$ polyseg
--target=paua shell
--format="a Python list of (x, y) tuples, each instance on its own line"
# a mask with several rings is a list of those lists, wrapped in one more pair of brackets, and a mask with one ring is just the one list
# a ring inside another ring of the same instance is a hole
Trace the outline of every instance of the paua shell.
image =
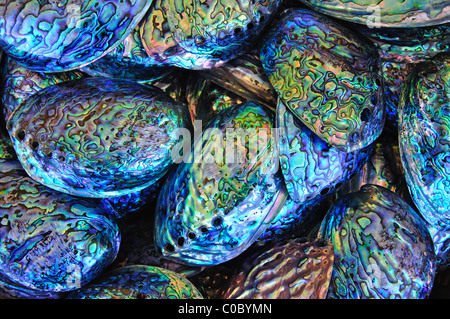
[(0, 188), (2, 195), (0, 199), (0, 209), (2, 218), (0, 222), (0, 264), (1, 274), (12, 282), (29, 289), (42, 292), (61, 292), (73, 290), (86, 284), (98, 275), (113, 261), (117, 254), (120, 242), (120, 234), (118, 226), (107, 211), (100, 208), (95, 200), (79, 198), (55, 191), (36, 182), (27, 175), (18, 161), (0, 160)]
[(358, 26), (358, 31), (364, 34), (372, 41), (379, 51), (381, 59), (385, 61), (408, 63), (418, 63), (430, 58), (439, 53), (450, 50), (450, 20), (447, 24), (435, 25), (427, 27), (398, 29), (399, 28), (370, 28), (362, 26)]
[(189, 126), (187, 108), (182, 104), (177, 103), (158, 89), (125, 80), (102, 78), (87, 78), (57, 84), (37, 92), (18, 108), (10, 117), (7, 126), (19, 158), (27, 173), (38, 182), (60, 191), (83, 197), (113, 197), (139, 191), (153, 184), (164, 175), (177, 157), (171, 150), (179, 139), (177, 130)]
[(385, 121), (384, 93), (379, 56), (373, 44), (358, 34), (326, 16), (304, 9), (289, 9), (284, 11), (278, 20), (271, 25), (260, 50), (261, 61), (269, 79), (281, 99), (292, 112), (311, 130), (326, 142), (342, 151), (351, 152), (369, 146), (381, 133)]
[(449, 135), (448, 137), (450, 114), (450, 53), (436, 55), (432, 60), (418, 64), (410, 73), (403, 88), (399, 108), (399, 142), (401, 158), (405, 173), (406, 180), (413, 199), (417, 207), (425, 219), (431, 224), (437, 227), (448, 227), (450, 223), (449, 209), (450, 205), (450, 178)]
[(281, 1), (277, 0), (249, 1), (236, 0), (226, 1), (211, 0), (201, 1), (173, 0), (156, 0), (141, 25), (141, 36), (144, 47), (149, 56), (162, 63), (190, 69), (208, 69), (217, 67), (249, 50), (276, 11)]
[(253, 243), (268, 226), (280, 210), (286, 199), (286, 193), (281, 176), (278, 172), (278, 157), (273, 129), (274, 114), (262, 105), (251, 101), (232, 107), (218, 114), (195, 139), (193, 147), (177, 168), (171, 171), (160, 193), (155, 217), (155, 243), (165, 257), (184, 263), (196, 265), (211, 265), (225, 262), (240, 254)]
[(80, 78), (87, 77), (87, 75), (78, 70), (64, 72), (46, 73), (32, 71), (20, 65), (11, 58), (7, 58), (5, 64), (5, 69), (3, 78), (4, 84), (2, 93), (3, 111), (6, 120), (15, 109), (29, 97), (33, 94), (47, 87), (55, 84)]
[(174, 68), (164, 65), (148, 56), (144, 49), (140, 36), (140, 29), (139, 24), (124, 40), (111, 51), (99, 59), (85, 66), (80, 68), (84, 72), (92, 76), (115, 77), (124, 79), (145, 80), (156, 80), (169, 73), (174, 71)]
[(425, 221), (422, 217), (403, 200), (394, 193), (380, 186), (365, 184), (359, 192), (347, 194), (336, 201), (330, 209), (321, 224), (318, 236), (332, 241), (334, 249), (334, 263), (328, 298), (336, 299), (395, 298), (406, 299), (427, 298), (432, 288), (436, 267), (433, 243)]
[(340, 0), (329, 0), (325, 1), (317, 0), (301, 0), (301, 2), (316, 10), (334, 17), (335, 18), (366, 25), (372, 28), (391, 27), (396, 27), (409, 28), (441, 24), (450, 22), (450, 3), (446, 0), (406, 0), (353, 0), (348, 1)]
[(248, 100), (252, 100), (262, 104), (275, 111), (277, 102), (277, 94), (275, 90), (266, 75), (258, 56), (258, 50), (252, 50), (251, 52), (242, 55), (228, 62), (217, 68), (198, 71), (201, 76), (212, 81), (216, 84)]
[(320, 196), (317, 198), (301, 203), (296, 202), (289, 196), (287, 196), (286, 202), (269, 226), (266, 229), (258, 238), (258, 242), (262, 242), (277, 241), (295, 238), (308, 235), (316, 225), (321, 222), (330, 205), (329, 204), (328, 196)]
[(265, 248), (263, 252), (249, 256), (224, 288), (223, 299), (325, 299), (330, 282), (334, 257), (332, 244), (322, 239), (297, 238), (286, 242), (281, 242)]
[(296, 202), (303, 203), (320, 196), (324, 196), (332, 193), (359, 171), (367, 161), (372, 151), (371, 144), (363, 149), (348, 153), (341, 151), (325, 142), (310, 130), (297, 118), (293, 114), (285, 105), (281, 100), (277, 107), (276, 120), (277, 126), (279, 129), (279, 152), (280, 164), (287, 190), (291, 198)]
[(450, 265), (450, 226), (447, 225), (443, 227), (435, 227), (429, 224), (428, 225), (428, 229), (430, 232), (434, 245), (436, 257), (437, 271), (440, 272), (449, 269)]
[(14, 1), (7, 0), (0, 3), (0, 45), (6, 53), (22, 65), (34, 71), (45, 72), (55, 72), (72, 70), (92, 62), (105, 54), (121, 42), (134, 29), (145, 14), (152, 2), (147, 0), (127, 1), (99, 1), (95, 0), (81, 1), (77, 0), (49, 1), (32, 0)]
[(87, 286), (69, 295), (67, 299), (203, 299), (200, 293), (194, 285), (186, 278), (172, 271), (157, 267), (141, 265), (134, 265), (113, 270), (103, 275), (98, 279)]

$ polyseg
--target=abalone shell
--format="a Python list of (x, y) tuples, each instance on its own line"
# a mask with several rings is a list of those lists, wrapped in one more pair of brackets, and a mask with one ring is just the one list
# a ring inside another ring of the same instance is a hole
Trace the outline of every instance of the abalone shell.
[(89, 285), (69, 295), (67, 299), (203, 299), (203, 297), (194, 285), (186, 278), (172, 271), (162, 268), (150, 266), (137, 265), (115, 269), (103, 275), (97, 280)]
[(341, 151), (325, 142), (310, 130), (297, 118), (293, 114), (282, 101), (279, 101), (277, 108), (276, 119), (277, 126), (279, 129), (279, 154), (280, 164), (287, 190), (290, 196), (295, 202), (304, 203), (312, 199), (319, 197), (323, 197), (336, 191), (341, 185), (347, 181), (361, 169), (367, 161), (372, 151), (371, 144), (363, 149), (348, 153)]
[(0, 222), (0, 272), (4, 277), (15, 285), (26, 288), (38, 295), (75, 290), (85, 285), (102, 272), (116, 257), (120, 243), (120, 235), (119, 228), (108, 212), (100, 208), (96, 200), (79, 198), (52, 190), (36, 182), (27, 175), (18, 161), (0, 160), (0, 209), (2, 218)]
[(448, 227), (450, 223), (450, 178), (449, 135), (448, 137), (450, 118), (450, 53), (436, 55), (433, 59), (418, 64), (409, 74), (402, 89), (402, 94), (399, 105), (399, 132), (400, 154), (405, 173), (405, 177), (413, 200), (423, 217), (431, 224), (436, 227)]
[(381, 134), (385, 119), (385, 100), (380, 58), (373, 44), (356, 32), (321, 14), (304, 9), (286, 9), (277, 21), (272, 24), (264, 38), (260, 51), (260, 59), (268, 77), (279, 97), (294, 114), (312, 131), (325, 141), (341, 151), (348, 152), (356, 151), (370, 145)]
[(138, 25), (124, 40), (111, 51), (99, 59), (79, 69), (91, 76), (104, 77), (113, 77), (125, 79), (144, 80), (156, 80), (171, 72), (175, 69), (161, 63), (149, 57), (145, 51), (140, 36), (140, 26)]
[(391, 299), (419, 299), (428, 297), (432, 289), (436, 266), (435, 254), (432, 240), (425, 221), (417, 212), (402, 199), (394, 193), (380, 186), (367, 184), (362, 186), (360, 191), (348, 194), (338, 199), (327, 213), (319, 229), (318, 237), (332, 241), (334, 249), (334, 262), (328, 298), (337, 299), (364, 299), (368, 298)]
[(325, 1), (317, 0), (299, 0), (303, 3), (318, 11), (329, 15), (335, 18), (366, 25), (372, 28), (392, 27), (411, 28), (441, 24), (450, 22), (450, 3), (446, 0), (410, 0), (406, 1), (402, 0), (352, 0), (348, 1), (340, 0), (329, 0)]
[(310, 239), (305, 237), (277, 243), (264, 248), (262, 252), (248, 256), (229, 281), (223, 291), (222, 299), (325, 299), (330, 282), (334, 257), (332, 244), (322, 239)]
[(5, 64), (3, 78), (4, 84), (2, 92), (3, 112), (6, 120), (18, 106), (33, 94), (49, 86), (59, 83), (76, 79), (79, 79), (88, 76), (86, 74), (78, 70), (64, 72), (46, 73), (32, 71), (20, 65), (11, 58), (7, 58)]
[(155, 222), (155, 243), (165, 257), (184, 263), (195, 265), (211, 265), (225, 262), (240, 254), (253, 243), (268, 226), (280, 210), (286, 199), (286, 193), (281, 175), (278, 171), (278, 156), (273, 129), (274, 114), (266, 107), (251, 101), (224, 110), (211, 120), (200, 135), (196, 137), (192, 148), (179, 165), (170, 172), (158, 199)]
[(16, 1), (7, 0), (0, 3), (0, 45), (6, 53), (20, 64), (34, 71), (47, 72), (69, 71), (90, 63), (94, 61), (110, 51), (124, 39), (134, 29), (145, 14), (152, 2), (147, 0), (127, 1), (105, 1), (90, 0), (81, 2), (77, 0), (51, 1), (30, 0)]
[(153, 184), (165, 174), (177, 156), (172, 150), (179, 140), (178, 130), (189, 125), (188, 112), (185, 105), (177, 103), (158, 89), (125, 80), (102, 78), (86, 78), (60, 83), (46, 88), (29, 97), (10, 117), (7, 126), (20, 161), (29, 175), (38, 182), (62, 192), (85, 197), (115, 197), (139, 191)]
[(141, 36), (144, 47), (149, 56), (162, 63), (190, 69), (208, 69), (217, 67), (249, 50), (254, 45), (256, 40), (277, 10), (281, 0), (245, 1), (240, 0), (222, 1), (214, 0), (198, 1), (176, 0), (155, 0), (154, 4), (145, 18), (141, 26)]

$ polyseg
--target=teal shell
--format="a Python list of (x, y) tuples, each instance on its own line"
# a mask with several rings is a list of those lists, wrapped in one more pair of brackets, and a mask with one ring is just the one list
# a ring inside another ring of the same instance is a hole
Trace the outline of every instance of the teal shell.
[(56, 72), (73, 70), (94, 61), (113, 49), (117, 45), (135, 28), (153, 2), (148, 0), (128, 1), (96, 1), (92, 0), (84, 1), (73, 0), (53, 1), (28, 0), (16, 1), (7, 0), (0, 3), (0, 45), (6, 53), (22, 65), (34, 71), (47, 72)]
[(84, 199), (58, 192), (37, 183), (26, 174), (18, 161), (0, 160), (0, 188), (2, 195), (0, 199), (0, 213), (2, 217), (0, 224), (0, 271), (6, 285), (10, 281), (25, 293), (40, 295), (74, 290), (86, 284), (101, 273), (114, 259), (118, 252), (120, 241), (119, 227), (108, 212), (100, 208), (94, 199)]
[(209, 69), (217, 67), (248, 51), (255, 45), (259, 35), (267, 25), (282, 1), (278, 0), (264, 0), (260, 1), (236, 0), (221, 1), (215, 0), (198, 1), (176, 0), (155, 0), (147, 15), (141, 25), (141, 37), (145, 50), (151, 58), (162, 63), (189, 69)]
[(237, 266), (236, 270), (223, 289), (222, 299), (325, 299), (330, 282), (334, 257), (332, 243), (321, 239), (303, 237), (285, 241), (281, 241), (262, 247), (258, 252), (248, 255), (241, 264)]
[(383, 299), (422, 299), (428, 297), (432, 289), (436, 268), (435, 253), (432, 239), (425, 220), (410, 206), (396, 194), (380, 186), (367, 184), (362, 186), (360, 191), (348, 194), (338, 199), (329, 210), (321, 224), (318, 237), (332, 241), (334, 248), (334, 263), (328, 298), (335, 299), (364, 299), (368, 298)]
[(448, 93), (450, 89), (450, 53), (436, 55), (433, 59), (420, 63), (410, 72), (403, 88), (399, 106), (399, 133), (400, 153), (407, 183), (413, 200), (423, 217), (431, 224), (436, 227), (448, 227), (450, 223), (449, 209), (450, 205), (450, 166), (448, 152), (450, 150), (448, 133), (449, 129), (450, 99)]
[(113, 270), (103, 275), (94, 282), (83, 288), (69, 295), (67, 299), (203, 299), (202, 295), (190, 281), (181, 275), (166, 269), (152, 266), (134, 265)]
[(276, 119), (277, 126), (279, 129), (279, 152), (280, 164), (287, 190), (290, 196), (295, 202), (304, 203), (308, 201), (319, 197), (323, 197), (336, 191), (341, 185), (347, 181), (361, 169), (367, 161), (372, 151), (371, 144), (363, 149), (347, 153), (339, 150), (326, 143), (304, 125), (286, 106), (282, 101), (279, 101), (277, 108)]
[(344, 152), (352, 152), (368, 146), (381, 134), (385, 119), (385, 101), (380, 58), (373, 44), (356, 32), (321, 14), (304, 9), (286, 9), (278, 20), (272, 24), (264, 38), (260, 51), (261, 62), (271, 83), (277, 92), (279, 97), (294, 114), (312, 131), (326, 142)]
[(32, 71), (20, 65), (11, 58), (7, 58), (5, 64), (3, 78), (4, 84), (2, 93), (3, 109), (4, 115), (6, 120), (17, 107), (33, 94), (47, 87), (55, 84), (80, 78), (87, 77), (87, 75), (78, 70), (64, 72), (46, 73)]
[(301, 2), (316, 10), (331, 16), (335, 18), (349, 21), (369, 26), (373, 28), (392, 27), (411, 28), (441, 24), (450, 22), (450, 3), (446, 0), (329, 0), (325, 1), (319, 0), (301, 0)]
[(173, 162), (172, 149), (179, 139), (176, 131), (189, 125), (187, 106), (177, 103), (158, 89), (125, 80), (102, 78), (86, 78), (53, 85), (33, 95), (14, 112), (9, 119), (7, 126), (19, 159), (27, 172), (32, 178), (47, 186), (66, 193), (86, 197), (115, 197), (139, 191), (153, 184), (165, 174)]
[[(275, 137), (272, 131), (274, 116), (270, 110), (255, 102), (250, 101), (227, 109), (211, 120), (194, 142), (192, 150), (177, 167), (170, 172), (158, 198), (155, 221), (155, 244), (164, 256), (183, 263), (195, 265), (210, 265), (222, 263), (238, 255), (248, 248), (270, 224), (282, 207), (286, 199), (286, 194), (281, 175), (278, 171), (278, 155), (275, 143)], [(267, 142), (259, 147), (255, 145), (263, 136), (263, 129), (267, 134)], [(234, 147), (235, 157), (231, 158), (231, 152), (226, 151), (227, 146)], [(226, 134), (227, 130), (236, 130), (230, 135)], [(244, 129), (243, 134), (239, 133), (238, 128)], [(218, 155), (224, 150), (223, 157)], [(219, 140), (221, 133), (224, 138)], [(237, 138), (241, 139), (238, 144)]]

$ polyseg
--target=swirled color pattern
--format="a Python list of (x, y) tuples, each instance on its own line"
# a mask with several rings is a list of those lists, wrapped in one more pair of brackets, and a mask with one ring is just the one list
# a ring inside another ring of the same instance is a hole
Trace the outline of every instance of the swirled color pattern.
[(165, 174), (176, 158), (171, 149), (177, 144), (179, 137), (176, 131), (189, 125), (188, 112), (185, 106), (177, 103), (158, 89), (125, 80), (102, 78), (86, 78), (57, 84), (37, 92), (18, 108), (10, 117), (7, 125), (20, 161), (29, 175), (40, 183), (60, 191), (83, 197), (116, 197), (141, 190), (153, 184)]
[(18, 161), (0, 160), (0, 190), (2, 194), (0, 201), (0, 271), (4, 277), (18, 285), (42, 293), (48, 293), (70, 291), (85, 285), (98, 275), (113, 261), (117, 254), (120, 242), (120, 235), (119, 228), (107, 211), (101, 209), (93, 199), (84, 199), (58, 192), (37, 183), (26, 174)]
[(261, 61), (269, 79), (281, 99), (286, 105), (306, 126), (326, 142), (344, 152), (352, 152), (370, 145), (381, 133), (385, 122), (384, 91), (381, 73), (381, 64), (379, 56), (373, 44), (363, 37), (326, 16), (304, 9), (286, 9), (276, 22), (272, 24), (269, 31), (264, 38), (260, 53)]
[(273, 126), (273, 113), (262, 105), (250, 101), (227, 109), (212, 119), (204, 129), (201, 135), (196, 137), (192, 149), (178, 166), (171, 171), (160, 193), (156, 210), (155, 227), (155, 243), (165, 257), (193, 265), (211, 265), (225, 262), (240, 254), (253, 243), (268, 226), (284, 204), (286, 196), (282, 178), (278, 172), (278, 163)]
[(450, 159), (449, 155), (450, 149), (450, 139), (449, 135), (450, 121), (450, 53), (436, 55), (433, 59), (419, 64), (410, 72), (403, 88), (399, 108), (399, 137), (401, 158), (405, 173), (406, 180), (413, 199), (417, 207), (425, 219), (435, 227), (448, 227), (450, 223)]
[(137, 265), (114, 269), (89, 285), (69, 295), (68, 299), (203, 299), (200, 293), (192, 283), (184, 277), (172, 271), (162, 268), (150, 266)]
[(90, 0), (86, 1), (74, 0), (53, 1), (49, 0), (34, 0), (12, 1), (8, 0), (0, 2), (0, 45), (7, 54), (13, 58), (20, 64), (34, 71), (43, 72), (52, 72), (67, 71), (78, 68), (94, 61), (113, 49), (118, 44), (135, 28), (153, 1), (143, 0), (109, 1)]
[(367, 184), (358, 192), (347, 194), (336, 201), (330, 209), (322, 222), (319, 231), (319, 237), (332, 241), (334, 249), (334, 263), (328, 298), (337, 299), (363, 299), (368, 298), (391, 299), (416, 299), (427, 298), (432, 288), (436, 268), (434, 246), (425, 221), (414, 209), (394, 193), (380, 186)]
[(141, 36), (144, 47), (149, 56), (158, 61), (183, 68), (194, 69), (208, 69), (217, 67), (249, 50), (255, 41), (276, 11), (281, 2), (280, 0), (245, 1), (239, 0), (213, 0), (199, 1), (177, 0), (155, 0), (154, 4), (145, 18), (141, 28)]

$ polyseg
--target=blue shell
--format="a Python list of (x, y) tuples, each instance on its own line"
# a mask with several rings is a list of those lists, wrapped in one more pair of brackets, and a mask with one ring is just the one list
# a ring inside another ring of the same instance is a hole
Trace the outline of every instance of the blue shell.
[(4, 84), (2, 93), (3, 111), (6, 121), (14, 110), (29, 97), (33, 94), (47, 87), (55, 84), (80, 78), (87, 77), (87, 75), (77, 70), (53, 73), (45, 73), (32, 71), (20, 65), (11, 58), (7, 58), (5, 64), (3, 78)]
[(450, 119), (450, 99), (448, 93), (450, 89), (450, 53), (436, 55), (432, 60), (418, 64), (410, 73), (403, 88), (399, 108), (399, 138), (401, 158), (410, 192), (417, 207), (426, 220), (435, 227), (448, 227), (450, 223), (450, 159), (449, 155), (450, 149), (449, 145), (450, 139), (448, 135)]
[(76, 0), (53, 1), (25, 0), (20, 2), (7, 0), (0, 3), (0, 45), (6, 53), (22, 65), (34, 71), (45, 72), (55, 72), (72, 70), (92, 62), (105, 54), (117, 45), (135, 28), (153, 1), (142, 0), (134, 1), (98, 1), (90, 0), (81, 2)]
[[(278, 155), (274, 141), (273, 124), (273, 113), (258, 103), (250, 101), (227, 109), (213, 118), (203, 130), (203, 134), (196, 137), (193, 147), (178, 167), (170, 172), (159, 196), (155, 221), (155, 243), (165, 257), (184, 263), (195, 265), (209, 265), (222, 263), (238, 255), (251, 245), (268, 226), (280, 210), (286, 199), (286, 193), (281, 176), (278, 172)], [(267, 141), (256, 147), (262, 137), (267, 136)]]
[(264, 37), (260, 50), (260, 56), (263, 67), (280, 100), (312, 131), (325, 141), (341, 151), (352, 152), (370, 145), (382, 132), (385, 119), (385, 101), (380, 58), (373, 44), (364, 37), (328, 17), (309, 10), (292, 8), (284, 11), (276, 22), (272, 24)]
[(162, 268), (150, 266), (137, 265), (115, 269), (105, 274), (97, 280), (89, 285), (69, 295), (67, 299), (203, 299), (202, 295), (192, 283), (184, 277), (172, 271)]
[(127, 79), (141, 80), (145, 81), (150, 80), (156, 80), (171, 72), (175, 69), (156, 61), (148, 56), (142, 44), (140, 36), (140, 29), (139, 24), (124, 40), (111, 51), (97, 60), (85, 66), (80, 68), (80, 70), (92, 76), (114, 77), (118, 78)]
[(217, 67), (251, 49), (264, 28), (276, 11), (282, 1), (278, 0), (263, 1), (233, 0), (223, 1), (213, 0), (199, 1), (177, 0), (156, 0), (141, 24), (141, 37), (145, 50), (151, 58), (162, 63), (189, 69), (208, 69)]
[(5, 285), (10, 281), (19, 287), (25, 287), (24, 293), (34, 292), (38, 295), (75, 290), (86, 284), (101, 273), (114, 259), (118, 252), (120, 241), (119, 228), (108, 212), (100, 208), (95, 200), (79, 198), (55, 191), (40, 184), (28, 177), (18, 161), (0, 160), (0, 190), (2, 194), (0, 202), (0, 270)]
[(164, 175), (177, 157), (172, 151), (179, 138), (177, 130), (189, 125), (187, 108), (182, 104), (177, 103), (158, 89), (125, 80), (102, 78), (86, 78), (57, 84), (42, 90), (32, 96), (15, 111), (9, 119), (7, 126), (20, 161), (27, 172), (32, 178), (45, 185), (60, 191), (83, 197), (115, 197), (139, 191), (153, 184)]
[(276, 116), (276, 122), (279, 129), (279, 150), (280, 164), (287, 190), (290, 196), (295, 202), (304, 203), (312, 199), (332, 193), (341, 185), (347, 181), (361, 169), (367, 161), (372, 151), (371, 144), (364, 149), (348, 153), (341, 151), (325, 142), (310, 130), (297, 118), (293, 114), (285, 105), (282, 101), (279, 101)]
[(415, 0), (411, 1), (373, 0), (329, 0), (325, 1), (319, 0), (299, 0), (303, 3), (316, 10), (338, 19), (354, 22), (374, 28), (392, 27), (410, 29), (424, 26), (437, 25), (450, 22), (450, 3), (446, 0)]
[(402, 199), (394, 193), (380, 186), (365, 184), (359, 192), (351, 193), (338, 199), (329, 210), (321, 224), (318, 236), (333, 242), (335, 256), (331, 281), (328, 293), (328, 298), (338, 299), (345, 298), (355, 299), (376, 298), (384, 299), (391, 298), (410, 299), (427, 298), (432, 289), (436, 266), (434, 247), (427, 225), (421, 216)]

